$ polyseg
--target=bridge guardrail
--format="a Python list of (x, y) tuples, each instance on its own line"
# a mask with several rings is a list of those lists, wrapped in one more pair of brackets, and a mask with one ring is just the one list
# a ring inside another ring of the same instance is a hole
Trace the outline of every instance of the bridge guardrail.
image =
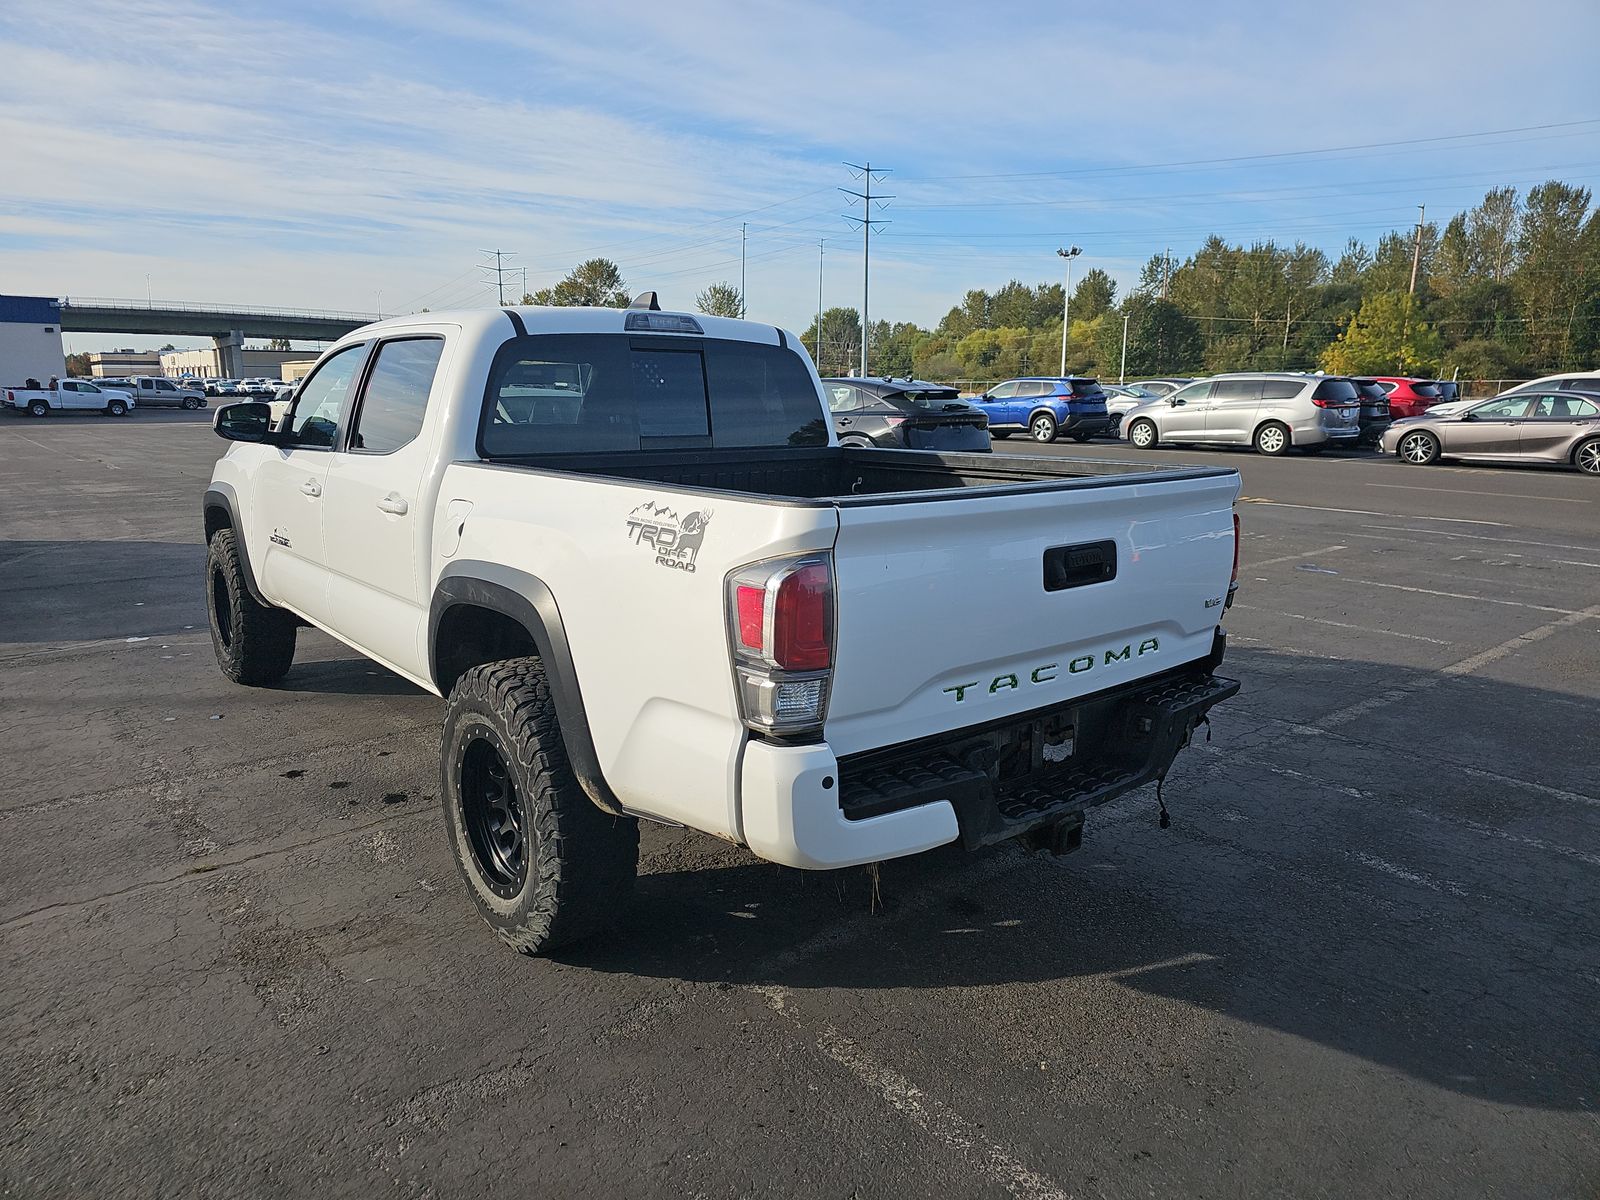
[(364, 324), (383, 319), (381, 314), (324, 310), (312, 310), (165, 301), (158, 302), (119, 298), (85, 297), (63, 297), (59, 300), (63, 308), (91, 308), (135, 312), (163, 311), (170, 312), (193, 312), (290, 319), (325, 319)]

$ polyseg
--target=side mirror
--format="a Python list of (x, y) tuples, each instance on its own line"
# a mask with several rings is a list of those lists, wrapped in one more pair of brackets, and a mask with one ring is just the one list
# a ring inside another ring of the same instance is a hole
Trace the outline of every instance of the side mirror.
[(1478, 414), (1472, 411), (1469, 411), (1461, 415), (1464, 421), (1475, 421), (1479, 419)]
[(216, 410), (213, 420), (214, 431), (221, 437), (228, 440), (251, 443), (262, 443), (274, 440), (271, 409), (269, 404), (258, 402), (245, 402), (223, 405)]
[(1185, 401), (1175, 396), (1173, 396), (1168, 399), (1169, 406), (1175, 407), (1184, 404)]

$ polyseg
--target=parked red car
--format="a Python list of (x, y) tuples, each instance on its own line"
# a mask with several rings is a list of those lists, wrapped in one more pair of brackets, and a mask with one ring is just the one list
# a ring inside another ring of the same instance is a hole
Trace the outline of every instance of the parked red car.
[(1424, 415), (1428, 409), (1443, 399), (1437, 381), (1410, 377), (1375, 377), (1376, 381), (1388, 394), (1391, 418), (1395, 420)]

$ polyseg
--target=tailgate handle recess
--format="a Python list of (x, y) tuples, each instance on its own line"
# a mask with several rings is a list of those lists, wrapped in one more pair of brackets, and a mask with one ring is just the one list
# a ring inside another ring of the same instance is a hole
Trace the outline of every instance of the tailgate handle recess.
[(1105, 582), (1115, 578), (1117, 566), (1116, 541), (1108, 540), (1045, 549), (1043, 557), (1043, 585), (1048, 593), (1091, 584)]

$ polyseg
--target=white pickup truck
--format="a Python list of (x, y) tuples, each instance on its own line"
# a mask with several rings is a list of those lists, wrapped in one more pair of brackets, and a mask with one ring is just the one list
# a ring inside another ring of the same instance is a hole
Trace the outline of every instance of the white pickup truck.
[(90, 381), (69, 379), (57, 382), (51, 387), (36, 388), (21, 387), (4, 389), (0, 394), (0, 400), (5, 406), (24, 411), (36, 417), (43, 417), (54, 411), (99, 411), (111, 416), (124, 416), (137, 406), (127, 389), (104, 388)]
[(659, 311), (649, 292), (627, 310), (514, 308), (419, 314), (359, 328), (325, 352), (279, 421), (264, 402), (220, 407), (213, 426), (230, 441), (203, 501), (212, 638), (222, 672), (239, 683), (269, 686), (290, 670), (298, 625), (312, 624), (448, 701), (441, 748), (443, 811), (458, 866), (483, 917), (512, 947), (534, 953), (594, 931), (618, 915), (637, 869), (637, 817), (697, 828), (793, 868), (834, 868), (908, 855), (959, 840), (971, 849), (1014, 836), (1059, 852), (1078, 845), (1086, 809), (1163, 775), (1210, 708), (1239, 689), (1216, 673), (1226, 644), (1219, 623), (1236, 581), (1238, 475), (1232, 468), (1151, 468), (1096, 460), (839, 448), (815, 369), (793, 334), (753, 322)]

